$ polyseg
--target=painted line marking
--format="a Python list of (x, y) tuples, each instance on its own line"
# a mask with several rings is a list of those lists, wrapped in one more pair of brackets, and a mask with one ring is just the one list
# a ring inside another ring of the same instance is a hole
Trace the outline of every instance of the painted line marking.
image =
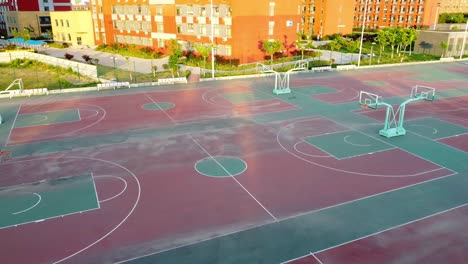
[(323, 263), (315, 254), (311, 252), (311, 254), (310, 252), (311, 256), (312, 256), (320, 263), (318, 264), (323, 264)]
[(212, 158), (215, 163), (219, 166), (243, 189), (270, 215), (277, 223), (278, 221), (278, 219), (260, 202), (238, 181), (225, 167), (221, 164), (198, 142), (194, 139), (192, 135), (190, 135), (191, 139), (211, 158)]
[(100, 208), (100, 203), (98, 195), (96, 186), (94, 178), (94, 175), (91, 171), (90, 175), (91, 173), (91, 177), (92, 181), (95, 194), (98, 207), (99, 210)]
[(117, 194), (113, 196), (99, 201), (101, 203), (111, 200), (116, 198), (126, 191), (128, 185), (126, 180), (120, 177), (111, 175), (101, 175), (97, 176), (94, 176), (94, 178), (104, 178), (106, 177), (111, 178), (115, 178), (120, 180), (123, 181), (124, 185), (124, 188)]
[(149, 99), (164, 113), (173, 123), (177, 124), (177, 121), (172, 118), (164, 109), (161, 109), (163, 108), (156, 103), (158, 102), (156, 102), (146, 93), (143, 94)]
[(8, 146), (7, 145), (10, 140), (11, 135), (13, 130), (15, 126), (16, 121), (18, 117), (20, 109), (21, 109), (21, 104), (18, 108), (17, 112), (12, 125), (9, 132), (7, 139), (4, 146)]
[(25, 209), (17, 212), (11, 213), (14, 215), (20, 214), (30, 210), (37, 206), (41, 201), (42, 199), (41, 195), (38, 194), (38, 193), (34, 193), (32, 194), (38, 197), (38, 199), (35, 204), (34, 204), (28, 208)]
[(348, 138), (351, 136), (349, 135), (348, 135), (344, 137), (343, 140), (344, 142), (354, 146), (361, 147), (369, 147), (373, 145), (371, 144), (359, 144), (353, 143), (349, 141), (348, 142)]

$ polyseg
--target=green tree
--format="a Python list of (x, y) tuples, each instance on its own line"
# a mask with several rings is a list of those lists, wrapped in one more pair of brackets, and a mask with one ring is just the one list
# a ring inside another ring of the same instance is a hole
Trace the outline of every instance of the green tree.
[(182, 57), (182, 53), (181, 46), (177, 41), (176, 39), (171, 39), (170, 43), (169, 50), (171, 54), (168, 58), (168, 65), (171, 72), (172, 77), (174, 78), (174, 72), (177, 72), (178, 75), (178, 70), (179, 66), (178, 65), (180, 57)]
[(297, 34), (298, 38), (295, 42), (296, 47), (301, 51), (301, 60), (304, 60), (304, 54), (305, 50), (313, 49), (314, 47), (312, 39), (310, 38), (306, 35), (299, 32)]
[(342, 47), (342, 45), (341, 41), (337, 38), (334, 39), (334, 40), (329, 43), (330, 49), (331, 49), (330, 56), (330, 64), (334, 63), (333, 62), (332, 59), (332, 54), (334, 50), (335, 50), (339, 51)]
[(382, 54), (385, 49), (385, 48), (389, 43), (388, 35), (388, 31), (384, 30), (381, 30), (377, 32), (377, 36), (374, 40), (375, 42), (379, 44), (379, 54), (378, 63), (380, 63)]
[(203, 57), (203, 60), (204, 64), (203, 65), (205, 69), (206, 67), (206, 60), (209, 55), (211, 52), (213, 46), (212, 44), (206, 45), (202, 44), (198, 44), (196, 43), (194, 47), (197, 52)]
[(281, 50), (282, 46), (282, 42), (278, 40), (264, 40), (262, 46), (263, 50), (268, 54), (270, 54), (271, 66), (273, 63), (273, 55), (277, 52)]
[(448, 46), (448, 45), (445, 41), (441, 41), (440, 44), (440, 46), (443, 52), (442, 53), (442, 57), (445, 57), (446, 55), (447, 50)]
[(30, 31), (26, 28), (23, 28), (22, 33), (21, 31), (21, 36), (25, 42), (26, 41), (27, 41), (31, 39)]

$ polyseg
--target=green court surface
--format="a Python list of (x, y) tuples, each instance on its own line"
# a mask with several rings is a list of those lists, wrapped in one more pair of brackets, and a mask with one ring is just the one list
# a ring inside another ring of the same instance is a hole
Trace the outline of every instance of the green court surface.
[(468, 76), (465, 76), (461, 74), (453, 73), (445, 71), (436, 71), (427, 66), (425, 67), (416, 67), (411, 69), (411, 71), (418, 73), (417, 75), (411, 77), (414, 79), (420, 81), (424, 81), (428, 82), (439, 81), (450, 80), (464, 78), (468, 78)]
[(433, 118), (424, 118), (422, 119), (410, 120), (405, 123), (406, 130), (417, 134), (431, 139), (437, 139), (449, 137), (466, 133), (468, 132), (468, 129), (445, 121)]
[(305, 138), (304, 141), (322, 150), (338, 159), (348, 158), (365, 154), (377, 152), (392, 149), (393, 147), (381, 141), (360, 132), (350, 130), (348, 131), (344, 131)]
[(313, 85), (315, 86), (301, 87), (296, 89), (295, 92), (306, 95), (310, 95), (321, 94), (332, 93), (339, 92), (335, 89), (331, 88), (327, 86), (319, 85)]
[(388, 85), (388, 83), (383, 81), (374, 81), (370, 80), (372, 81), (366, 81), (362, 82), (370, 86), (384, 86)]
[(95, 209), (99, 208), (99, 204), (93, 178), (90, 173), (81, 175), (63, 178), (43, 180), (39, 182), (29, 183), (2, 188), (0, 190), (0, 228), (3, 228), (43, 220), (56, 217)]
[(225, 93), (221, 94), (222, 97), (234, 104), (240, 104), (252, 102), (270, 100), (275, 98), (272, 95), (265, 93), (257, 91), (251, 91), (249, 92), (243, 92)]
[(59, 123), (72, 122), (81, 120), (80, 119), (79, 109), (71, 109), (67, 110), (52, 111), (22, 114), (18, 115), (15, 125), (15, 128), (26, 127), (41, 125), (49, 125)]

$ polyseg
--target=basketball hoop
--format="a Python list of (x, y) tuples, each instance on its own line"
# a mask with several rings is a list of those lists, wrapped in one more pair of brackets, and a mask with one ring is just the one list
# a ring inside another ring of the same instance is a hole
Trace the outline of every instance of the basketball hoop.
[(368, 109), (369, 105), (370, 104), (365, 104), (367, 103), (361, 105), (363, 109)]

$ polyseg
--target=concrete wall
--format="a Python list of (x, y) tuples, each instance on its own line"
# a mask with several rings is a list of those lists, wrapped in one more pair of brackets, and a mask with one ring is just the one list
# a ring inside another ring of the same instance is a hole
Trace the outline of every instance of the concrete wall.
[(94, 79), (98, 79), (97, 72), (97, 66), (93, 65), (72, 61), (65, 59), (57, 58), (41, 54), (30, 52), (19, 51), (17, 52), (4, 52), (0, 53), (0, 62), (4, 63), (16, 59), (30, 59), (39, 61), (50, 65), (57, 66), (67, 69), (70, 68), (75, 72), (80, 74)]
[[(444, 52), (440, 44), (442, 41), (448, 44), (448, 48), (445, 52), (444, 57), (459, 57), (462, 50), (462, 46), (464, 37), (464, 31), (419, 31), (418, 38), (415, 44), (415, 48), (414, 49), (415, 53), (422, 53), (429, 54), (437, 56), (442, 56)], [(468, 53), (468, 40), (465, 44), (464, 54), (467, 55)]]

